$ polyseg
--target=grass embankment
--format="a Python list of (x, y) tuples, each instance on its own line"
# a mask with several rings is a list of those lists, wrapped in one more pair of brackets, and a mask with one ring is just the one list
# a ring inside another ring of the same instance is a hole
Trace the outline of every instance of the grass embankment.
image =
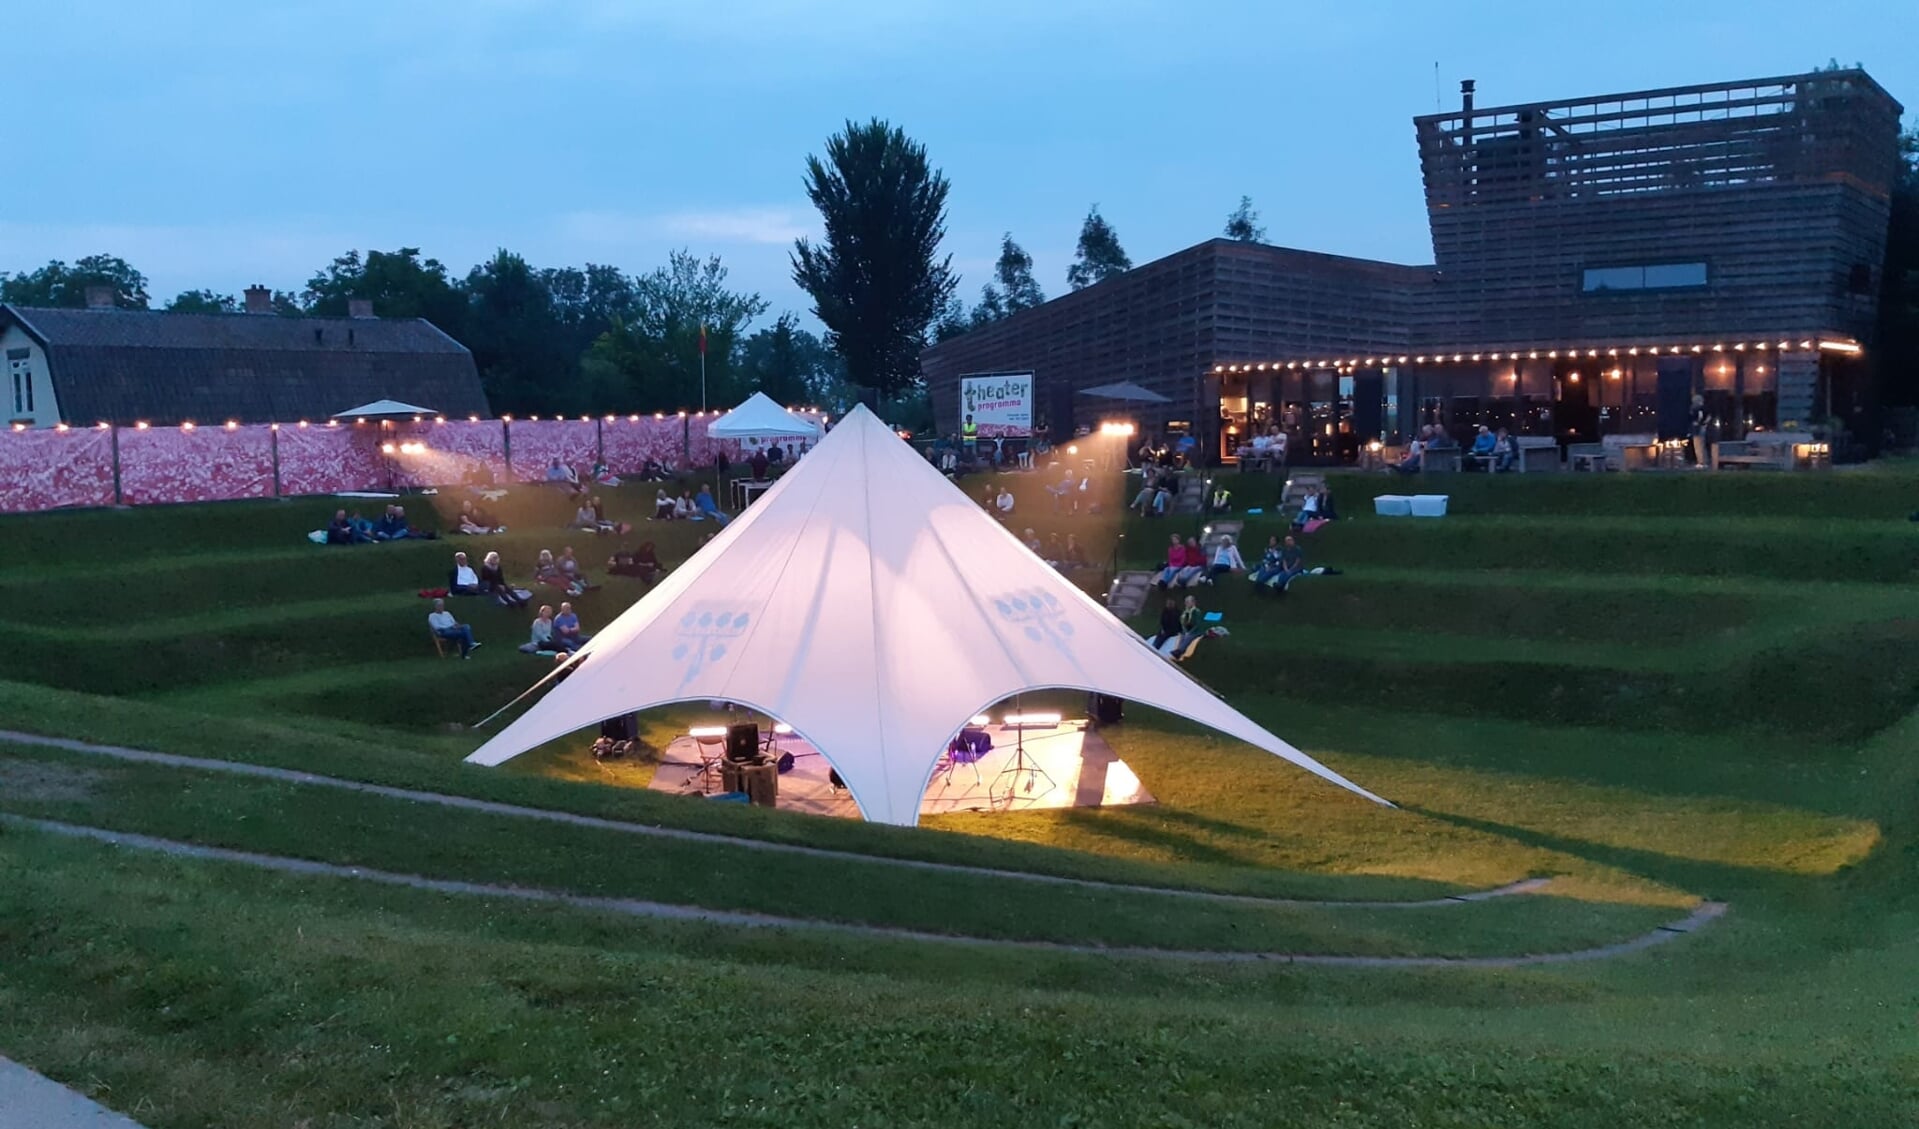
[[(1889, 1125), (1911, 1120), (1919, 857), (1919, 677), (1911, 511), (1919, 474), (1448, 478), (1455, 516), (1438, 523), (1371, 520), (1370, 494), (1431, 486), (1350, 474), (1334, 479), (1347, 520), (1307, 539), (1308, 559), (1348, 570), (1262, 602), (1230, 584), (1202, 593), (1234, 633), (1204, 648), (1192, 671), (1275, 732), (1407, 807), (1390, 812), (1347, 797), (1275, 760), (1143, 710), (1107, 736), (1161, 802), (1138, 808), (941, 817), (913, 833), (599, 786), (582, 736), (500, 773), (459, 764), (479, 736), (459, 730), (538, 677), (542, 665), (515, 652), (526, 616), (458, 602), (488, 645), (470, 662), (433, 659), (415, 589), (440, 583), (452, 548), (501, 550), (520, 575), (536, 549), (572, 543), (592, 566), (607, 542), (557, 530), (559, 499), (531, 490), (510, 501), (505, 537), (344, 550), (301, 544), (330, 502), (33, 517), (0, 525), (0, 725), (567, 810), (859, 852), (1162, 885), (1333, 899), (1418, 898), (1550, 873), (1554, 893), (1430, 911), (1200, 906), (1154, 894), (1076, 891), (644, 838), (10, 746), (1, 752), (0, 809), (391, 870), (991, 935), (1357, 952), (1513, 952), (1623, 939), (1701, 896), (1731, 901), (1733, 914), (1701, 934), (1616, 963), (1503, 972), (1216, 969), (626, 920), (145, 857), (13, 831), (0, 835), (0, 1050), (91, 1089), (158, 1126), (686, 1123), (1556, 1125)], [(1054, 516), (1036, 480), (1023, 479), (1015, 527), (1079, 535), (1094, 559), (1142, 563), (1194, 519), (1144, 520), (1105, 514)], [(640, 593), (616, 581), (576, 603), (592, 630)], [(636, 534), (679, 560), (707, 528), (643, 525)], [(696, 707), (647, 719), (656, 745), (702, 714)], [(651, 488), (607, 492), (617, 514), (646, 508)], [(1247, 479), (1235, 488), (1242, 509), (1277, 483)], [(1249, 549), (1278, 527), (1252, 516)]]

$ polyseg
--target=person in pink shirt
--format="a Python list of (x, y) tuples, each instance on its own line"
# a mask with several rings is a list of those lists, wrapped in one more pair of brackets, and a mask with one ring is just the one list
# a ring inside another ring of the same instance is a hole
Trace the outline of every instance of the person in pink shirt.
[(1159, 574), (1154, 583), (1163, 590), (1176, 585), (1180, 582), (1181, 575), (1188, 566), (1186, 546), (1178, 534), (1173, 534), (1170, 539), (1170, 543), (1167, 553), (1166, 565)]

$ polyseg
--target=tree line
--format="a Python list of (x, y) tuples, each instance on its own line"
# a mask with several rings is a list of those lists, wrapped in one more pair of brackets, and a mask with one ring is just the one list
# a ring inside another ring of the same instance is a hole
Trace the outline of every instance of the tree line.
[[(701, 403), (701, 334), (705, 334), (706, 402), (728, 407), (758, 389), (784, 403), (844, 404), (843, 369), (832, 351), (789, 312), (749, 333), (769, 305), (760, 295), (731, 288), (721, 259), (676, 250), (665, 265), (637, 276), (605, 264), (540, 268), (507, 249), (460, 275), (412, 246), (393, 250), (347, 251), (314, 273), (300, 292), (273, 291), (270, 306), (277, 316), (345, 316), (351, 299), (369, 299), (379, 317), (424, 318), (470, 349), (495, 412), (528, 414), (675, 410)], [(93, 286), (108, 286), (120, 308), (151, 309), (147, 278), (118, 256), (102, 254), (15, 274), (0, 273), (0, 301), (26, 306), (82, 307)], [(235, 313), (244, 309), (240, 297), (196, 288), (179, 294), (158, 308), (174, 313)]]

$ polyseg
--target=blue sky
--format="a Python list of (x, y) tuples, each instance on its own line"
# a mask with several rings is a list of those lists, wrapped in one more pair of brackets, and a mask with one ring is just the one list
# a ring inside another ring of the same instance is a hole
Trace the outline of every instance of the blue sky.
[(801, 160), (848, 117), (886, 116), (923, 142), (952, 181), (948, 245), (972, 301), (1007, 229), (1033, 254), (1043, 288), (1060, 293), (1082, 216), (1097, 201), (1137, 263), (1214, 236), (1242, 193), (1252, 195), (1273, 243), (1401, 261), (1430, 260), (1410, 117), (1435, 109), (1435, 65), (1444, 106), (1455, 106), (1459, 78), (1478, 79), (1480, 105), (1797, 72), (1834, 58), (1862, 62), (1897, 98), (1919, 108), (1919, 1), (1539, 3), (1294, 3), (1004, 0), (715, 0), (667, 5), (635, 0), (419, 0), (213, 3), (194, 0), (11, 0), (6, 21), (10, 174), (0, 180), (0, 270), (111, 250), (147, 272), (156, 301), (193, 286), (233, 292), (254, 281), (292, 290), (343, 249), (416, 245), (461, 272), (503, 245), (544, 266), (597, 261), (645, 271), (679, 246), (724, 257), (737, 284), (763, 292), (775, 312), (808, 308), (788, 277), (787, 247), (816, 224), (801, 188)]

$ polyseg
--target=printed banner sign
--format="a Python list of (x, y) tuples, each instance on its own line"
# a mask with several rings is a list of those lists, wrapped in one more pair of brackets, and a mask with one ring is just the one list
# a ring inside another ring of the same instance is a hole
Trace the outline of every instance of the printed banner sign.
[(1033, 373), (1025, 372), (970, 375), (963, 375), (960, 380), (961, 400), (961, 423), (970, 414), (981, 437), (1026, 437), (1033, 433)]

